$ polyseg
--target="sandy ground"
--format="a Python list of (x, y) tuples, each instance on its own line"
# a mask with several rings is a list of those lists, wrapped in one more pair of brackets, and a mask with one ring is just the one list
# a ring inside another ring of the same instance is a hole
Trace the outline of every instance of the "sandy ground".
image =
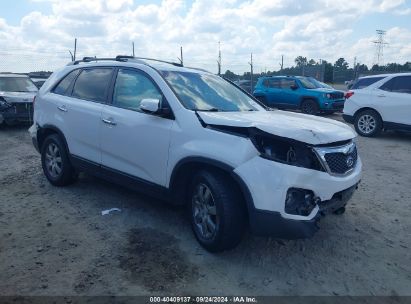
[[(146, 295), (150, 294), (205, 295), (411, 295), (411, 135), (388, 133), (376, 139), (358, 138), (359, 150), (364, 163), (363, 180), (343, 216), (330, 215), (322, 220), (320, 230), (311, 240), (285, 241), (247, 235), (239, 247), (232, 251), (217, 255), (209, 254), (196, 243), (183, 210), (83, 174), (75, 185), (64, 188), (57, 188), (50, 185), (42, 173), (39, 156), (32, 146), (26, 127), (8, 127), (0, 130), (0, 295)], [(121, 208), (121, 212), (102, 216), (101, 211), (113, 207)]]

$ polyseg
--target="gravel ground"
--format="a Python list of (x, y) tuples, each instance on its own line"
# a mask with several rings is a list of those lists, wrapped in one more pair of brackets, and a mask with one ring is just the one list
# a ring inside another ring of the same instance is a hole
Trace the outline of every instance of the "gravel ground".
[[(411, 295), (411, 134), (387, 133), (376, 139), (358, 138), (359, 150), (364, 163), (363, 180), (343, 216), (330, 215), (322, 220), (320, 230), (311, 240), (285, 241), (247, 235), (239, 247), (232, 251), (215, 255), (207, 253), (196, 243), (183, 210), (83, 174), (77, 183), (64, 189), (50, 186), (42, 173), (39, 156), (32, 146), (26, 127), (8, 127), (0, 130), (0, 295), (150, 295), (148, 294), (255, 295)], [(123, 210), (102, 216), (101, 211), (113, 207)]]

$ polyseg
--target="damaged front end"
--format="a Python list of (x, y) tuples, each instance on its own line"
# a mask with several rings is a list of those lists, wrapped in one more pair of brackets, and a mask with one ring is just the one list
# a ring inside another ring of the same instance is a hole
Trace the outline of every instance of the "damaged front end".
[(7, 100), (5, 96), (0, 96), (0, 125), (4, 122), (9, 123), (20, 121), (21, 122), (33, 122), (33, 102), (11, 102)]

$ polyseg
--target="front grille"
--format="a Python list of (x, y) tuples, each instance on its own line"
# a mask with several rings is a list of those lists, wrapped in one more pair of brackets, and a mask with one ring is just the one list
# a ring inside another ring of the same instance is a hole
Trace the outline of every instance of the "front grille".
[(32, 103), (14, 103), (15, 113), (18, 114), (32, 113), (33, 112), (32, 107)]
[(337, 174), (344, 174), (353, 169), (356, 165), (358, 157), (357, 152), (357, 148), (354, 146), (353, 150), (349, 153), (345, 154), (340, 152), (336, 153), (326, 153), (324, 157), (331, 172)]
[(331, 99), (343, 99), (344, 97), (344, 93), (342, 92), (333, 92), (335, 93), (330, 93), (331, 97)]
[(342, 146), (331, 147), (333, 146), (323, 147), (325, 146), (313, 148), (322, 162), (324, 166), (330, 174), (340, 175), (344, 175), (349, 173), (356, 167), (358, 159), (358, 155), (356, 146), (354, 142), (349, 143)]

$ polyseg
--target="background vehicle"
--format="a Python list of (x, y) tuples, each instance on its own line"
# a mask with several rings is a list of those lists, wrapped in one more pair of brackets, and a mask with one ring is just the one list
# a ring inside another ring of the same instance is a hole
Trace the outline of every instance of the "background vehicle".
[(269, 77), (260, 77), (256, 85), (253, 95), (263, 103), (270, 107), (277, 107), (283, 109), (301, 109), (302, 113), (315, 115), (321, 112), (326, 112), (331, 113), (337, 111), (342, 110), (344, 103), (344, 92), (333, 89), (325, 88), (319, 84), (309, 79), (311, 78), (300, 76), (273, 76)]
[(411, 131), (411, 73), (406, 73), (402, 74), (396, 74), (384, 75), (384, 78), (368, 86), (361, 89), (353, 89), (347, 93), (347, 100), (344, 107), (343, 117), (348, 123), (353, 123), (358, 134), (365, 136), (376, 136), (383, 130), (407, 130)]
[(0, 124), (4, 123), (11, 124), (19, 122), (31, 122), (33, 118), (33, 100), (38, 90), (37, 88), (27, 75), (7, 73), (0, 74)]
[[(251, 80), (238, 80), (233, 82), (244, 90), (249, 93), (252, 93), (251, 84)], [(255, 87), (256, 83), (257, 82), (253, 81), (253, 87)]]
[(316, 224), (322, 215), (333, 212), (342, 213), (360, 178), (362, 166), (354, 140), (355, 134), (352, 129), (343, 123), (322, 118), (281, 111), (268, 111), (254, 99), (223, 78), (205, 71), (183, 67), (177, 64), (154, 63), (141, 59), (120, 56), (112, 60), (91, 58), (75, 62), (54, 73), (40, 90), (35, 102), (35, 121), (30, 130), (34, 145), (40, 151), (44, 174), (53, 185), (62, 186), (75, 182), (78, 171), (83, 171), (178, 204), (184, 204), (188, 207), (194, 235), (203, 247), (211, 251), (220, 251), (232, 248), (240, 242), (247, 223), (253, 233), (288, 238), (310, 237), (318, 228)]

